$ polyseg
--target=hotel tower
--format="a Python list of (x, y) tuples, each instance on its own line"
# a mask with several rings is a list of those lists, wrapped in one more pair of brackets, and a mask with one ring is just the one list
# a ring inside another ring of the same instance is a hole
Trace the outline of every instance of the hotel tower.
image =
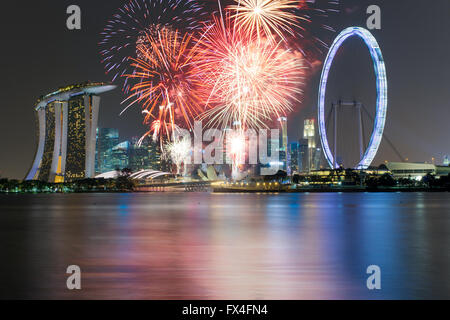
[(49, 182), (64, 182), (95, 177), (95, 159), (96, 135), (100, 103), (100, 94), (113, 90), (115, 86), (102, 83), (93, 83), (87, 82), (62, 88), (39, 99), (35, 108), (38, 124), (38, 145), (34, 162), (25, 180), (37, 180)]

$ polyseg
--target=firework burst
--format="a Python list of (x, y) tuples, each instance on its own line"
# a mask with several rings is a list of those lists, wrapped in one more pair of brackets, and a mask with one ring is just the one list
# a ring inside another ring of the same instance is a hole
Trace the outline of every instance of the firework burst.
[(301, 93), (303, 63), (301, 54), (284, 48), (282, 44), (273, 42), (265, 38), (258, 39), (236, 27), (230, 19), (222, 20), (214, 17), (214, 23), (203, 36), (199, 43), (199, 50), (209, 59), (200, 59), (196, 68), (201, 74), (209, 97), (207, 101), (208, 110), (201, 116), (202, 120), (209, 119), (209, 125), (231, 127), (235, 122), (239, 122), (243, 128), (257, 128), (266, 127), (267, 122), (280, 117), (292, 110), (294, 103), (299, 101)]
[(331, 31), (331, 34), (335, 31), (331, 26), (327, 25), (326, 20), (331, 13), (336, 12), (339, 2), (338, 0), (233, 0), (235, 4), (227, 6), (227, 10), (232, 13), (232, 18), (234, 18), (238, 27), (247, 32), (254, 34), (258, 37), (263, 37), (275, 41), (282, 41), (287, 42), (298, 50), (312, 63), (328, 46), (321, 38), (330, 33), (321, 31)]
[(285, 39), (284, 33), (286, 32), (294, 36), (293, 26), (299, 26), (298, 21), (300, 19), (306, 19), (303, 17), (298, 17), (295, 13), (295, 11), (298, 7), (298, 0), (235, 0), (236, 4), (228, 7), (228, 9), (236, 13), (231, 17), (236, 19), (237, 26), (241, 28), (246, 32), (271, 39), (274, 39), (274, 34), (278, 35), (280, 39)]
[(181, 167), (184, 162), (186, 167), (186, 161), (190, 154), (192, 147), (191, 142), (188, 138), (182, 137), (178, 137), (180, 138), (175, 139), (167, 144), (166, 143), (165, 150), (165, 157), (172, 160), (177, 168), (177, 174), (179, 175), (181, 172)]
[(158, 31), (164, 28), (171, 28), (188, 31), (193, 30), (201, 26), (201, 19), (206, 14), (196, 2), (188, 0), (129, 0), (113, 17), (107, 24), (104, 30), (101, 34), (101, 40), (99, 44), (103, 63), (107, 74), (112, 75), (112, 82), (121, 79), (125, 79), (123, 87), (126, 94), (132, 86), (129, 82), (129, 78), (122, 78), (123, 75), (133, 73), (134, 69), (129, 62), (129, 58), (138, 58), (140, 51), (136, 49), (146, 40), (147, 33), (155, 35)]
[(237, 130), (227, 131), (227, 153), (232, 162), (232, 177), (234, 180), (238, 180), (240, 167), (245, 164), (246, 156), (246, 134), (242, 128), (238, 128)]
[[(160, 139), (161, 145), (171, 138), (177, 126), (192, 128), (192, 121), (199, 116), (200, 120), (208, 120), (209, 125), (231, 127), (236, 123), (241, 123), (241, 129), (267, 127), (268, 123), (290, 112), (300, 99), (305, 63), (315, 62), (308, 53), (313, 46), (308, 41), (320, 42), (319, 38), (311, 37), (305, 26), (311, 26), (317, 16), (325, 17), (332, 10), (322, 9), (323, 3), (337, 3), (337, 0), (129, 0), (108, 23), (102, 34), (101, 53), (107, 73), (112, 75), (113, 81), (124, 78), (124, 91), (127, 95), (125, 112), (132, 105), (141, 104), (143, 108), (144, 122), (150, 128), (141, 140), (151, 135), (154, 140)], [(220, 18), (204, 19), (218, 9)], [(203, 9), (214, 2), (216, 9), (208, 11)], [(321, 24), (321, 28), (327, 29), (326, 25)]]
[(169, 28), (165, 28), (153, 34), (146, 34), (146, 41), (137, 47), (140, 58), (132, 58), (133, 63), (131, 65), (135, 71), (125, 76), (130, 80), (136, 80), (126, 101), (130, 101), (127, 108), (137, 103), (142, 104), (145, 116), (145, 123), (150, 125), (150, 130), (147, 135), (152, 134), (155, 141), (159, 136), (171, 137), (175, 124), (183, 122), (188, 128), (192, 127), (192, 120), (200, 113), (202, 109), (198, 92), (202, 84), (192, 62), (196, 57), (195, 45), (192, 45), (192, 36), (188, 34), (182, 35), (177, 31), (173, 31)]

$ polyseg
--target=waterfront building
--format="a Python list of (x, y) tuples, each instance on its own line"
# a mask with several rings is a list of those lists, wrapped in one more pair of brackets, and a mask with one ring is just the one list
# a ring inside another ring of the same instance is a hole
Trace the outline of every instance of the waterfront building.
[(362, 171), (351, 169), (344, 170), (336, 169), (324, 169), (301, 173), (294, 177), (294, 182), (301, 185), (308, 186), (320, 185), (335, 186), (359, 186), (364, 183), (364, 179), (371, 177), (376, 177), (378, 178), (386, 174), (390, 174), (389, 170), (383, 166), (379, 168), (374, 168)]
[(434, 164), (418, 163), (412, 163), (392, 162), (388, 162), (385, 166), (392, 174), (394, 178), (398, 179), (402, 178), (420, 180), (425, 176), (429, 174), (436, 175), (437, 173), (437, 168)]
[(87, 178), (93, 178), (95, 174), (95, 160), (97, 127), (100, 102), (100, 94), (113, 90), (115, 86), (102, 83), (93, 83), (87, 82), (61, 88), (54, 92), (40, 98), (35, 107), (38, 124), (38, 145), (33, 163), (25, 179), (30, 180), (37, 180), (49, 182), (63, 182)]

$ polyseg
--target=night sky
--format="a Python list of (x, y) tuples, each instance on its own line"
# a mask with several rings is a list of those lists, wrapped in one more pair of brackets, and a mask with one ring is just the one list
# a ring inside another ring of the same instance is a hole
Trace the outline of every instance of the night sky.
[[(0, 26), (2, 44), (1, 53), (2, 75), (0, 79), (1, 96), (0, 121), (0, 177), (23, 178), (32, 163), (37, 141), (33, 107), (38, 97), (64, 85), (87, 81), (109, 81), (110, 77), (105, 74), (98, 50), (99, 35), (107, 21), (125, 1), (113, 0), (103, 1), (95, 0), (9, 1), (2, 4)], [(381, 47), (386, 63), (389, 88), (389, 101), (386, 134), (404, 158), (417, 162), (431, 161), (432, 156), (436, 158), (436, 163), (442, 163), (444, 155), (450, 154), (449, 126), (450, 112), (449, 70), (450, 1), (446, 0), (421, 1), (415, 0), (341, 0), (339, 11), (327, 22), (338, 31), (350, 26), (366, 26), (366, 8), (373, 3), (382, 8), (382, 30), (372, 31)], [(348, 41), (339, 53), (331, 73), (327, 101), (342, 99), (362, 101), (374, 114), (376, 97), (373, 67), (367, 50), (361, 40), (354, 39)], [(103, 95), (99, 126), (119, 128), (122, 141), (144, 133), (140, 110), (135, 107), (120, 117), (123, 97), (121, 90)], [(307, 81), (303, 103), (289, 117), (289, 134), (291, 140), (297, 139), (303, 126), (303, 118), (316, 117), (316, 105), (319, 75), (317, 71)], [(69, 31), (66, 27), (66, 8), (73, 3), (82, 8), (82, 31)], [(395, 161), (401, 160), (384, 140), (374, 164), (379, 165), (386, 160)], [(350, 136), (356, 134), (356, 128), (348, 124), (343, 135)]]

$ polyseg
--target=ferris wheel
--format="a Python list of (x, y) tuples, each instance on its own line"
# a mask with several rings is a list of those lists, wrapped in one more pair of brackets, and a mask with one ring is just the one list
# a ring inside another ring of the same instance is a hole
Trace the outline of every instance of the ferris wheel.
[(331, 168), (339, 168), (336, 158), (336, 142), (334, 154), (331, 150), (327, 135), (325, 113), (325, 98), (329, 73), (335, 56), (339, 49), (347, 39), (356, 36), (361, 38), (367, 46), (373, 62), (375, 71), (377, 92), (376, 113), (374, 123), (374, 128), (367, 150), (361, 152), (361, 158), (356, 169), (363, 170), (369, 168), (373, 161), (379, 149), (383, 136), (385, 126), (387, 111), (387, 91), (388, 93), (386, 70), (384, 60), (378, 43), (373, 35), (366, 29), (359, 27), (350, 27), (341, 32), (334, 41), (325, 60), (320, 82), (318, 102), (318, 108), (319, 130), (323, 151), (326, 159)]

